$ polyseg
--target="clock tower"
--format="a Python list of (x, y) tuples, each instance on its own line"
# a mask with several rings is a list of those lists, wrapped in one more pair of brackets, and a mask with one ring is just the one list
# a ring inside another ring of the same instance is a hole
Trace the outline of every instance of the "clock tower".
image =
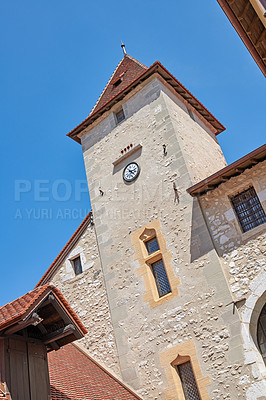
[[(187, 192), (188, 188), (226, 166), (225, 160), (217, 140), (217, 135), (224, 130), (223, 125), (158, 61), (148, 67), (125, 53), (89, 116), (67, 135), (82, 145), (96, 233), (118, 354), (122, 378), (146, 399), (182, 399), (185, 384), (190, 376), (194, 398), (209, 399), (210, 388), (218, 370), (211, 358), (204, 358), (206, 342), (224, 327), (225, 321), (219, 305), (231, 302), (230, 292), (210, 236), (197, 198), (192, 198)], [(213, 273), (206, 274), (203, 265), (211, 265)], [(204, 331), (206, 324), (201, 322), (208, 320), (208, 330)]]

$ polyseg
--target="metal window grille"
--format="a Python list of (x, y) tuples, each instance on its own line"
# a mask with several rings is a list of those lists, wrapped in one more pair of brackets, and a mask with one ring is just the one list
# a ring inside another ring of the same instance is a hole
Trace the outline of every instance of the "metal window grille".
[(154, 276), (158, 291), (159, 297), (161, 297), (171, 292), (171, 290), (168, 278), (166, 272), (164, 264), (162, 260), (160, 260), (156, 262), (151, 264), (152, 270)]
[(120, 111), (116, 113), (116, 117), (117, 123), (119, 123), (125, 119), (125, 117), (123, 109), (120, 110)]
[(159, 250), (159, 245), (156, 237), (155, 237), (151, 239), (146, 242), (145, 243), (148, 253), (149, 254), (151, 254)]
[(182, 386), (185, 399), (188, 400), (201, 400), (200, 396), (196, 382), (192, 367), (190, 361), (184, 363), (177, 366), (177, 371), (178, 371)]
[(244, 232), (248, 231), (265, 222), (266, 222), (266, 216), (261, 204), (255, 191), (253, 187), (252, 187), (231, 198), (232, 203), (240, 223), (241, 227)]
[(82, 273), (82, 267), (81, 263), (80, 256), (79, 256), (73, 260), (72, 261), (75, 274), (76, 275), (78, 275)]
[(265, 304), (262, 310), (258, 320), (257, 335), (257, 339), (260, 351), (264, 360), (264, 361), (266, 365), (266, 304)]

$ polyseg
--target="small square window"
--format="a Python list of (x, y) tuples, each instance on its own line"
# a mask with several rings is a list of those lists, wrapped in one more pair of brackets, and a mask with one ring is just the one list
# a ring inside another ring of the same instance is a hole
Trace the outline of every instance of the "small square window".
[(76, 258), (72, 260), (73, 270), (74, 268), (75, 275), (78, 275), (82, 273), (83, 272), (82, 270), (82, 266), (80, 256), (76, 257)]
[(114, 87), (116, 87), (122, 83), (122, 79), (120, 78), (116, 80), (113, 84)]
[(159, 250), (159, 245), (156, 237), (153, 238), (145, 242), (146, 247), (149, 255), (150, 254), (151, 254)]
[(171, 290), (169, 282), (165, 268), (163, 261), (164, 260), (160, 260), (156, 262), (151, 264), (152, 272), (154, 276), (156, 284), (158, 291), (159, 297), (161, 297), (171, 292)]
[(266, 216), (258, 197), (253, 187), (250, 188), (230, 198), (233, 205), (234, 209), (236, 213), (243, 232), (246, 232), (265, 222), (266, 222)]
[(115, 114), (117, 123), (118, 124), (124, 120), (125, 118), (124, 112), (122, 108), (121, 110), (120, 110)]

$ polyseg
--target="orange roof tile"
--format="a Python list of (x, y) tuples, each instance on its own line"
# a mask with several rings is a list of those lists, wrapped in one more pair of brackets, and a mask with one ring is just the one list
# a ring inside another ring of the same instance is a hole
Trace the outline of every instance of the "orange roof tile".
[(58, 289), (50, 284), (46, 284), (29, 292), (13, 301), (8, 303), (0, 308), (0, 331), (20, 321), (28, 316), (50, 292), (54, 292), (53, 293), (66, 311), (72, 318), (83, 334), (88, 332)]
[(90, 114), (94, 113), (107, 103), (125, 88), (133, 81), (141, 75), (147, 68), (147, 67), (132, 57), (126, 54), (117, 67), (95, 105)]
[(48, 354), (48, 360), (51, 391), (51, 399), (54, 400), (140, 400), (140, 397), (135, 394), (114, 377), (87, 355), (86, 355), (74, 345), (69, 344), (57, 351), (54, 351)]

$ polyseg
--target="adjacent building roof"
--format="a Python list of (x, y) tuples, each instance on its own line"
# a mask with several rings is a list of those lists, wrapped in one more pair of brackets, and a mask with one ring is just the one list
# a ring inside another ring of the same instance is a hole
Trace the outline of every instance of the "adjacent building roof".
[(264, 161), (266, 158), (266, 143), (260, 147), (241, 158), (229, 165), (220, 170), (207, 178), (187, 189), (188, 193), (193, 197), (202, 195), (209, 191), (214, 189), (222, 183), (227, 181), (232, 177), (241, 174), (245, 169), (250, 168), (260, 162)]
[(57, 351), (48, 354), (48, 360), (51, 391), (51, 400), (115, 400), (140, 400), (140, 397), (138, 396), (129, 389), (86, 354), (74, 345), (70, 344)]
[(35, 287), (37, 288), (38, 287), (47, 283), (57, 268), (63, 261), (64, 259), (75, 244), (79, 239), (89, 224), (92, 224), (92, 212), (90, 212), (84, 219), (72, 236), (58, 255), (45, 273)]
[(225, 127), (199, 102), (174, 76), (158, 61), (148, 68), (131, 57), (126, 55), (115, 71), (91, 113), (86, 119), (68, 134), (69, 137), (80, 143), (83, 130), (91, 124), (104, 113), (112, 108), (111, 107), (124, 98), (131, 90), (135, 88), (155, 73), (160, 75), (175, 91), (179, 95), (183, 98), (184, 102), (199, 113), (199, 116), (211, 125), (216, 135), (225, 130)]
[(87, 333), (86, 329), (81, 322), (61, 293), (57, 288), (49, 284), (43, 286), (35, 289), (18, 298), (15, 300), (8, 303), (0, 308), (0, 332), (15, 324), (25, 320), (31, 315), (36, 308), (40, 306), (41, 302), (51, 293), (55, 296), (60, 304), (64, 310), (71, 318), (75, 323), (83, 334)]
[(264, 15), (266, 4), (265, 0), (234, 0), (236, 1), (228, 0), (218, 0), (220, 5), (247, 48), (263, 73), (266, 77), (266, 33), (265, 24), (261, 21), (265, 19)]

